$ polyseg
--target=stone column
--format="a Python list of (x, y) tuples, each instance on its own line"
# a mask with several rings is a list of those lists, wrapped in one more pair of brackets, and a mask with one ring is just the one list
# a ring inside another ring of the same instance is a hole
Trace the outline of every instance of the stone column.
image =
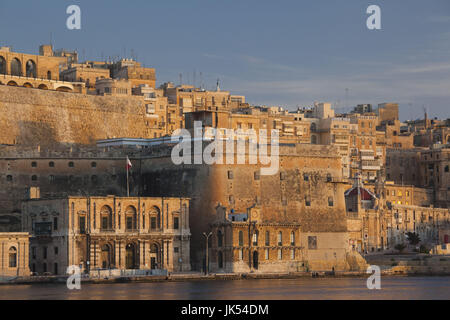
[(139, 269), (145, 269), (144, 254), (144, 242), (139, 240), (138, 242), (139, 258)]
[(115, 264), (117, 269), (122, 269), (121, 263), (122, 259), (122, 255), (120, 249), (121, 251), (121, 241), (119, 240), (120, 241), (115, 241)]
[(92, 241), (89, 249), (90, 251), (90, 268), (91, 270), (97, 268), (98, 264), (98, 252), (97, 243), (96, 241)]
[(168, 242), (168, 246), (169, 264), (168, 268), (172, 273), (174, 270), (174, 260), (173, 262), (174, 256), (174, 252), (173, 241), (171, 240), (169, 241)]

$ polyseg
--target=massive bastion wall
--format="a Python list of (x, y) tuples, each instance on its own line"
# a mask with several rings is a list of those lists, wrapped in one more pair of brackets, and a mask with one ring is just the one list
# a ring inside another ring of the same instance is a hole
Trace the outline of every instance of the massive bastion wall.
[(148, 131), (143, 97), (118, 97), (98, 96), (33, 89), (0, 85), (0, 144), (19, 144), (25, 146), (53, 146), (58, 143), (67, 144), (95, 144), (95, 140), (118, 137), (148, 138)]

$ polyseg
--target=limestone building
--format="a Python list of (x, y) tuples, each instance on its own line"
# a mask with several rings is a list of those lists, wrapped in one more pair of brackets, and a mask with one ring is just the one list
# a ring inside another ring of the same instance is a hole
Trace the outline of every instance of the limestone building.
[(6, 277), (29, 276), (30, 274), (29, 263), (29, 234), (22, 232), (6, 232), (4, 233), (0, 232), (0, 278)]
[[(153, 196), (167, 195), (188, 197), (192, 199), (191, 204), (192, 256), (193, 268), (199, 271), (202, 267), (205, 255), (203, 233), (213, 230), (211, 224), (217, 222), (216, 208), (219, 204), (227, 208), (227, 213), (246, 213), (249, 207), (260, 206), (260, 225), (265, 228), (265, 224), (290, 227), (295, 225), (297, 239), (304, 239), (308, 236), (316, 237), (317, 245), (321, 250), (315, 251), (307, 259), (310, 266), (317, 270), (332, 270), (333, 266), (345, 267), (346, 252), (349, 249), (345, 210), (344, 192), (346, 185), (342, 178), (341, 159), (334, 148), (329, 146), (307, 145), (280, 146), (279, 170), (276, 174), (267, 176), (260, 175), (261, 164), (227, 164), (191, 164), (175, 165), (171, 158), (171, 147), (167, 145), (167, 150), (147, 149), (143, 150), (142, 173), (144, 195)], [(301, 245), (306, 246), (305, 239)], [(261, 251), (260, 261), (264, 255)]]
[(68, 266), (75, 265), (80, 266), (83, 272), (94, 272), (101, 269), (115, 269), (124, 270), (128, 269), (182, 271), (190, 271), (190, 257), (189, 200), (184, 198), (109, 197), (68, 197), (60, 199), (36, 199), (23, 202), (23, 229), (30, 233), (30, 267), (32, 272), (58, 274), (65, 274)]
[(309, 271), (358, 270), (364, 266), (363, 259), (356, 253), (347, 250), (347, 239), (332, 233), (310, 232), (303, 232), (300, 223), (295, 221), (287, 222), (263, 220), (261, 214), (261, 207), (253, 206), (243, 213), (237, 213), (219, 205), (217, 211), (216, 221), (212, 224), (211, 251), (209, 267), (211, 272), (228, 272), (245, 273), (249, 272), (270, 273), (281, 273)]

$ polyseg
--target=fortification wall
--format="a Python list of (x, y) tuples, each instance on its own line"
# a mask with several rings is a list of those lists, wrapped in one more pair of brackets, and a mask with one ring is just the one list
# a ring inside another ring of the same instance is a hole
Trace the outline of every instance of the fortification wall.
[(18, 144), (26, 146), (53, 146), (58, 143), (67, 144), (82, 144), (93, 145), (96, 140), (117, 137), (150, 138), (145, 111), (145, 106), (142, 97), (119, 97), (97, 96), (6, 86), (0, 85), (0, 125), (2, 129), (0, 133), (0, 144)]
[[(142, 158), (142, 186), (144, 196), (179, 196), (191, 198), (190, 213), (190, 226), (192, 231), (191, 254), (194, 269), (200, 268), (203, 249), (202, 233), (210, 229), (209, 224), (216, 220), (216, 206), (220, 204), (237, 213), (245, 213), (248, 208), (258, 202), (262, 208), (262, 220), (266, 222), (299, 222), (301, 232), (347, 233), (344, 192), (346, 185), (341, 182), (341, 158), (333, 154), (333, 149), (322, 146), (312, 146), (306, 145), (280, 149), (280, 171), (272, 176), (261, 176), (255, 180), (255, 172), (259, 172), (260, 165), (239, 164), (229, 165), (174, 165), (170, 157), (159, 156)], [(309, 207), (305, 202), (306, 196), (310, 201)], [(308, 180), (304, 179), (304, 174), (308, 174)], [(332, 205), (327, 201), (332, 198)], [(332, 177), (328, 182), (328, 175)]]

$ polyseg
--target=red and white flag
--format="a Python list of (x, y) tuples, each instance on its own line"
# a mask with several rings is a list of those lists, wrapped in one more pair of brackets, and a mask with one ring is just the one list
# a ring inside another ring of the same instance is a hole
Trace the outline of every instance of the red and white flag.
[(132, 164), (128, 157), (128, 155), (126, 161), (127, 161), (126, 166), (127, 170), (129, 170), (132, 166)]

